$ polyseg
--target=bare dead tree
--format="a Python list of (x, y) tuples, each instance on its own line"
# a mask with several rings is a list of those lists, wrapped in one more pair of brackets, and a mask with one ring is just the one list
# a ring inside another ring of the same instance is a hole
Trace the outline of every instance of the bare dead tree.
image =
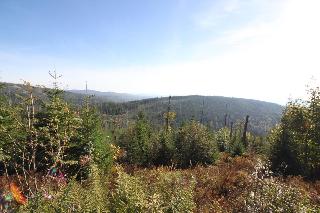
[(31, 164), (34, 181), (34, 183), (36, 190), (38, 190), (36, 174), (37, 168), (36, 157), (38, 146), (38, 134), (35, 128), (35, 124), (36, 120), (35, 115), (35, 98), (33, 94), (33, 90), (30, 84), (27, 84), (27, 86), (29, 94), (29, 98), (27, 107), (28, 117), (28, 130), (30, 133), (30, 140), (31, 152), (32, 152), (31, 156), (31, 160), (30, 164)]
[(166, 131), (169, 131), (170, 127), (169, 128), (170, 122), (170, 114), (169, 116), (171, 109), (171, 96), (169, 96), (169, 100), (168, 105), (166, 117)]
[(224, 116), (224, 127), (227, 127), (228, 125), (228, 104), (226, 104), (225, 108), (225, 112), (226, 112)]
[(228, 126), (227, 125), (227, 120), (228, 114), (225, 114), (224, 117), (224, 127)]
[(249, 115), (247, 115), (245, 120), (243, 133), (242, 140), (242, 141), (245, 146), (246, 148), (248, 144), (247, 137), (247, 131), (249, 119)]
[(54, 71), (49, 71), (49, 75), (53, 78), (53, 83), (54, 89), (58, 89), (59, 87), (58, 83), (58, 79), (62, 77), (62, 75), (58, 75), (56, 71), (57, 70), (52, 70)]

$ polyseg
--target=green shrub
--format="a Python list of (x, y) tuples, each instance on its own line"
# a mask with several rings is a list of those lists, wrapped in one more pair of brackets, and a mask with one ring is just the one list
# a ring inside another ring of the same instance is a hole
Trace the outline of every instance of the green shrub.
[[(222, 152), (227, 152), (231, 154), (233, 156), (240, 156), (244, 154), (247, 150), (245, 146), (243, 141), (241, 131), (242, 133), (241, 127), (243, 127), (239, 124), (235, 124), (233, 127), (232, 134), (230, 129), (226, 127), (222, 128), (215, 132), (215, 139), (218, 145), (219, 151)], [(247, 133), (247, 141), (249, 146), (251, 150), (249, 151), (253, 151), (255, 152), (261, 147), (254, 147), (254, 145), (259, 145), (256, 142), (255, 138), (249, 133)]]
[(271, 141), (272, 145), (269, 157), (272, 163), (272, 167), (274, 171), (280, 172), (286, 175), (300, 175), (312, 179), (316, 179), (320, 178), (320, 98), (320, 93), (319, 88), (310, 91), (310, 97), (308, 101), (297, 101), (288, 103), (285, 110), (279, 126), (275, 129), (274, 129), (269, 137)]
[(118, 176), (116, 180), (116, 187), (111, 197), (110, 208), (112, 212), (145, 212), (147, 208), (147, 197), (146, 190), (142, 182), (136, 177), (131, 176), (123, 171), (122, 168), (118, 167)]
[[(260, 137), (254, 137), (250, 135), (249, 136), (249, 144), (248, 151), (255, 154), (267, 156), (270, 150), (270, 144), (267, 140), (266, 137), (258, 136)], [(253, 138), (251, 141), (250, 138)]]
[(42, 191), (37, 194), (32, 198), (29, 199), (27, 205), (20, 207), (20, 212), (50, 213), (59, 212), (109, 212), (108, 205), (108, 196), (107, 183), (106, 179), (100, 176), (97, 167), (93, 165), (91, 169), (93, 174), (84, 182), (80, 183), (76, 180), (72, 180), (66, 185), (61, 185), (59, 188), (51, 189), (51, 183), (48, 185), (42, 187)]
[(186, 167), (198, 164), (210, 164), (214, 162), (218, 154), (218, 150), (217, 145), (213, 137), (209, 132), (206, 127), (199, 123), (195, 121), (191, 121), (180, 128), (178, 132), (176, 143), (176, 158), (178, 165), (182, 167)]
[(152, 133), (150, 125), (143, 113), (139, 113), (137, 122), (133, 126), (129, 126), (119, 138), (118, 143), (120, 147), (126, 151), (126, 159), (129, 163), (137, 165), (141, 165), (145, 166), (151, 164), (152, 162), (151, 149), (152, 151)]
[(220, 152), (224, 152), (228, 150), (229, 150), (230, 144), (230, 129), (226, 128), (222, 128), (215, 132), (215, 139), (217, 142), (218, 147)]
[[(152, 182), (148, 185), (149, 191), (149, 198), (156, 197), (158, 198), (158, 209), (162, 210), (162, 212), (193, 212), (195, 205), (194, 200), (193, 202), (194, 194), (195, 180), (192, 178), (188, 178), (184, 176), (178, 171), (163, 171), (160, 169), (158, 170), (150, 171), (151, 173), (154, 172), (153, 176), (157, 181)], [(150, 177), (149, 175), (144, 175), (145, 177), (142, 176), (141, 179), (146, 179), (146, 177)], [(148, 183), (148, 180), (143, 181)]]
[(116, 181), (116, 187), (112, 193), (111, 203), (111, 212), (152, 212), (156, 213), (161, 212), (193, 212), (195, 205), (193, 198), (193, 194), (195, 183), (193, 179), (190, 180), (186, 178), (179, 172), (171, 172), (159, 170), (152, 170), (147, 173), (141, 172), (136, 175), (131, 175), (127, 174), (120, 168), (118, 168), (118, 177)]
[(173, 160), (175, 152), (175, 132), (173, 131), (161, 131), (158, 135), (158, 137), (154, 139), (152, 150), (152, 156), (154, 165), (171, 165), (173, 162)]
[[(78, 136), (75, 141), (74, 146), (77, 150), (71, 149), (68, 154), (71, 155), (77, 153), (79, 157), (82, 162), (79, 166), (86, 168), (90, 167), (90, 163), (93, 163), (98, 166), (99, 171), (106, 174), (112, 166), (114, 153), (111, 147), (111, 144), (103, 128), (103, 123), (101, 118), (97, 111), (94, 107), (89, 106), (89, 99), (87, 99), (83, 107), (80, 112), (80, 118), (82, 119), (82, 123)], [(81, 151), (83, 153), (80, 155)]]
[(245, 145), (244, 145), (242, 140), (240, 139), (242, 138), (233, 138), (230, 143), (230, 145), (228, 151), (232, 156), (241, 156), (245, 151)]

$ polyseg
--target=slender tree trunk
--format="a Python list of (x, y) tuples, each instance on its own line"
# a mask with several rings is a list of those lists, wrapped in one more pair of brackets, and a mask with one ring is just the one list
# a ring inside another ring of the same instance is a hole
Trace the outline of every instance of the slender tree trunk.
[(245, 146), (246, 147), (248, 146), (247, 135), (247, 131), (249, 119), (249, 115), (247, 115), (245, 121), (243, 133), (242, 139), (243, 143)]
[(230, 125), (230, 141), (232, 139), (233, 133), (233, 122), (231, 122)]
[(224, 127), (228, 126), (227, 125), (227, 120), (228, 114), (225, 114), (224, 119)]
[(166, 131), (169, 131), (170, 127), (169, 124), (170, 126), (170, 120), (169, 116), (171, 108), (171, 96), (169, 96), (169, 102), (167, 111), (166, 120)]

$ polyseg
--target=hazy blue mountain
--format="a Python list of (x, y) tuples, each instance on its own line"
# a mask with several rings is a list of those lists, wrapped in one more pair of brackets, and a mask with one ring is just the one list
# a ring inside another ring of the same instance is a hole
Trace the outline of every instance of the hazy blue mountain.
[[(146, 98), (150, 98), (150, 97), (139, 95), (135, 95), (123, 93), (109, 92), (103, 92), (91, 90), (86, 91), (84, 90), (69, 90), (64, 93), (65, 99), (75, 104), (81, 103), (83, 99), (86, 95), (91, 95), (95, 96), (91, 99), (96, 103), (105, 102), (115, 102), (115, 103), (132, 101), (136, 100), (140, 100)], [(22, 96), (27, 95), (27, 91), (25, 85), (21, 84), (8, 83), (2, 82), (3, 87), (2, 92), (8, 96), (14, 102), (18, 101), (16, 96)], [(38, 87), (33, 87), (33, 91), (34, 95), (41, 99), (45, 99), (46, 95), (45, 90), (49, 89)]]
[(108, 92), (104, 92), (92, 90), (87, 90), (89, 91), (83, 90), (68, 90), (68, 92), (85, 95), (93, 95), (99, 98), (105, 99), (106, 101), (119, 102), (125, 102), (139, 100), (150, 98), (150, 96), (136, 95), (125, 93)]

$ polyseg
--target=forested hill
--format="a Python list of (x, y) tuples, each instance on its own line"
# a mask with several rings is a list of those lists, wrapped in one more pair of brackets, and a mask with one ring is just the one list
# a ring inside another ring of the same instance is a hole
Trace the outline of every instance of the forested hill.
[(150, 96), (136, 95), (125, 93), (107, 92), (103, 92), (92, 90), (68, 90), (68, 92), (85, 95), (87, 94), (92, 95), (101, 99), (108, 100), (114, 102), (126, 102), (130, 101), (141, 100), (146, 98), (150, 98)]
[[(218, 129), (222, 127), (226, 124), (230, 125), (232, 121), (234, 124), (243, 122), (247, 114), (250, 116), (249, 131), (263, 136), (269, 129), (279, 122), (283, 108), (282, 106), (277, 104), (254, 100), (238, 98), (232, 98), (217, 96), (178, 96), (171, 99), (171, 111), (176, 112), (176, 118), (174, 124), (178, 125), (188, 120), (193, 119), (200, 121), (211, 128)], [(140, 111), (144, 112), (153, 124), (161, 125), (164, 121), (164, 114), (167, 110), (169, 101), (168, 97), (163, 98), (157, 98), (147, 99), (119, 104), (106, 103), (100, 108), (107, 114), (127, 114), (129, 118), (133, 118)]]
[[(94, 103), (113, 102), (117, 103), (138, 100), (148, 97), (123, 93), (109, 92), (102, 92), (91, 90), (86, 91), (84, 90), (67, 90), (64, 94), (64, 98), (69, 102), (73, 104), (78, 105), (82, 103), (84, 97), (90, 95), (88, 96), (93, 96), (92, 100)], [(0, 92), (4, 93), (6, 96), (10, 97), (10, 101), (16, 102), (18, 101), (17, 96), (23, 96), (27, 94), (27, 88), (24, 84), (19, 84), (0, 82), (3, 88)], [(35, 96), (41, 99), (46, 99), (46, 95), (45, 91), (47, 89), (39, 87), (33, 87), (33, 92)]]
[[(176, 112), (176, 117), (173, 123), (174, 126), (178, 126), (184, 122), (193, 119), (200, 121), (204, 124), (213, 129), (218, 129), (223, 127), (226, 123), (229, 127), (232, 121), (234, 124), (243, 122), (247, 114), (250, 116), (249, 123), (249, 131), (260, 135), (264, 135), (272, 127), (279, 122), (283, 107), (277, 104), (261, 101), (237, 98), (232, 98), (216, 96), (177, 96), (171, 98), (171, 111)], [(169, 101), (168, 97), (160, 98), (152, 98), (127, 102), (124, 100), (129, 100), (143, 98), (134, 95), (118, 93), (106, 93), (88, 90), (88, 94), (94, 96), (91, 100), (94, 105), (98, 106), (98, 108), (103, 114), (110, 115), (125, 124), (127, 120), (134, 120), (140, 111), (144, 112), (151, 123), (157, 126), (163, 125), (164, 121), (164, 114), (167, 110)], [(27, 90), (25, 86), (20, 84), (2, 83), (3, 87), (1, 91), (9, 97), (12, 102), (19, 102), (18, 96), (23, 96), (27, 94)], [(68, 91), (64, 93), (65, 100), (75, 105), (80, 105), (86, 95), (84, 91)], [(38, 87), (33, 87), (33, 91), (34, 95), (43, 100), (47, 98), (45, 94), (45, 89)]]

